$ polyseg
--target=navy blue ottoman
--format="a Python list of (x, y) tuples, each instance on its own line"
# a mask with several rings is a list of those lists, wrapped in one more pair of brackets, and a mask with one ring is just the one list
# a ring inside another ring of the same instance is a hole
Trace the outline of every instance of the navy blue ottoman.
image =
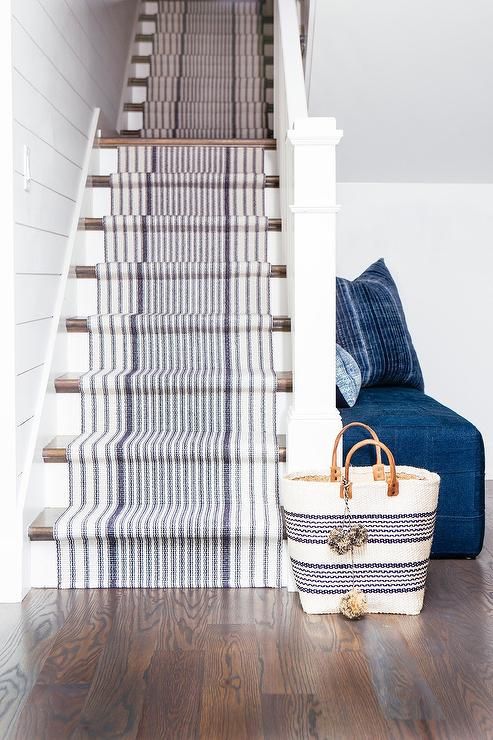
[[(468, 421), (417, 389), (402, 387), (375, 387), (362, 389), (356, 405), (352, 408), (340, 408), (343, 424), (358, 420), (373, 427), (383, 442), (388, 445), (394, 454), (397, 464), (421, 467), (437, 473), (441, 476), (438, 515), (432, 550), (433, 557), (475, 557), (481, 551), (484, 533), (484, 446), (480, 432)], [(354, 460), (354, 465), (373, 465), (375, 452), (369, 447), (358, 452)], [(351, 429), (344, 435), (344, 453), (365, 435), (359, 430)]]

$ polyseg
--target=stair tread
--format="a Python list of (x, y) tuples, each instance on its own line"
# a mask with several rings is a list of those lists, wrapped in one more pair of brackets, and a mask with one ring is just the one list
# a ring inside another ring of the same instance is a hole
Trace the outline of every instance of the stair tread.
[[(153, 22), (157, 23), (159, 16), (164, 15), (163, 11), (160, 11), (156, 13), (141, 13), (138, 18), (139, 22)], [(259, 20), (266, 24), (273, 24), (273, 16), (260, 14)], [(220, 12), (214, 14), (219, 18), (225, 16)], [(171, 14), (181, 16), (183, 13), (176, 12)], [(244, 18), (245, 17), (251, 17), (250, 14), (245, 14)], [(200, 16), (202, 14), (196, 14)], [(204, 12), (204, 16), (206, 15)]]
[[(78, 230), (99, 231), (104, 231), (104, 218), (96, 218), (86, 217), (79, 219)], [(281, 223), (281, 219), (273, 219), (269, 218), (267, 221), (268, 231), (281, 231), (282, 227)], [(129, 220), (133, 216), (128, 216)]]
[[(150, 77), (129, 77), (127, 80), (127, 87), (148, 87)], [(183, 76), (174, 78), (178, 80), (187, 79), (201, 79), (205, 81), (209, 79), (216, 80), (240, 81), (248, 78), (232, 77), (223, 76), (222, 78), (210, 75), (209, 76), (200, 78), (192, 77), (187, 78)], [(273, 80), (266, 77), (264, 80), (264, 87), (270, 90), (273, 86)], [(207, 100), (203, 101), (199, 100), (184, 101), (187, 102), (208, 102)], [(170, 102), (172, 101), (151, 100), (150, 102)], [(161, 79), (163, 75), (152, 75), (152, 77)], [(165, 79), (174, 79), (170, 75)], [(133, 105), (143, 105), (140, 103), (130, 104)], [(260, 103), (264, 101), (256, 101)]]
[[(252, 102), (242, 101), (237, 103), (229, 102), (225, 102), (215, 103), (216, 107), (223, 108), (226, 106), (256, 106), (264, 106), (267, 112), (273, 112), (273, 104), (262, 101)], [(203, 101), (145, 101), (155, 105), (180, 103), (184, 106), (200, 105), (206, 108), (210, 106), (210, 101), (205, 100)], [(139, 112), (143, 113), (145, 109), (145, 102), (125, 102), (123, 108), (124, 112)]]
[[(129, 139), (129, 141), (134, 143), (137, 141), (141, 142), (146, 141), (150, 142), (162, 140), (170, 141), (169, 137), (161, 137), (151, 138), (142, 136), (142, 129), (121, 129), (120, 133), (122, 137)], [(216, 146), (215, 142), (234, 141), (238, 142), (259, 141), (259, 138), (241, 139), (226, 139), (223, 137), (209, 137), (207, 138), (194, 138), (184, 139), (178, 137), (172, 140), (177, 143), (185, 141), (192, 142), (204, 141), (205, 142), (204, 146)], [(273, 140), (273, 136), (266, 139), (261, 140), (269, 141)], [(243, 146), (249, 146), (246, 142)]]
[[(67, 332), (76, 333), (88, 333), (87, 317), (70, 317), (66, 319), (66, 328)], [(275, 316), (273, 319), (273, 332), (291, 332), (291, 319), (287, 316)]]
[[(28, 528), (28, 536), (31, 541), (54, 541), (53, 532), (54, 525), (56, 521), (63, 513), (66, 509), (62, 507), (49, 507), (41, 511)], [(284, 540), (286, 536), (284, 532)]]
[[(43, 459), (45, 463), (57, 463), (66, 464), (67, 462), (66, 450), (68, 445), (78, 435), (58, 435), (51, 440), (43, 449)], [(286, 439), (285, 435), (278, 435), (279, 459), (280, 462), (286, 462)]]
[[(96, 265), (79, 265), (75, 267), (75, 274), (78, 279), (96, 279)], [(278, 264), (270, 264), (270, 278), (285, 278), (287, 275), (287, 269), (286, 265)]]
[[(68, 372), (57, 377), (54, 382), (56, 393), (80, 393), (80, 378), (83, 373), (81, 372)], [(276, 373), (278, 388), (278, 392), (292, 392), (292, 371), (280, 371)]]
[[(225, 53), (213, 55), (215, 59), (235, 59), (249, 57), (247, 58), (256, 57), (263, 60), (265, 64), (269, 65), (273, 64), (273, 57), (259, 52), (255, 54), (236, 54), (223, 52)], [(168, 57), (172, 58), (176, 56), (176, 54), (159, 52), (151, 55), (133, 55), (131, 60), (132, 64), (150, 64), (155, 57)], [(196, 53), (192, 54), (187, 54), (187, 58), (194, 57), (199, 57), (210, 58), (210, 54), (206, 53)]]
[(29, 527), (28, 532), (29, 539), (32, 541), (53, 541), (53, 528), (56, 521), (61, 515), (65, 509), (61, 507), (59, 508), (47, 508), (41, 511)]
[[(137, 33), (135, 37), (135, 42), (153, 43), (155, 39), (155, 35), (160, 35), (164, 36), (171, 35), (180, 35), (180, 32), (172, 31), (160, 31), (156, 34), (152, 33), (151, 34)], [(274, 40), (272, 35), (261, 33), (260, 32), (254, 33), (253, 32), (246, 35), (258, 36), (260, 41), (266, 45), (273, 44)], [(201, 35), (212, 36), (228, 36), (224, 33), (213, 33), (209, 34), (205, 33)], [(201, 34), (195, 32), (194, 36), (200, 36)]]
[[(88, 188), (111, 188), (111, 175), (92, 175), (87, 178), (86, 184)], [(264, 187), (269, 188), (279, 188), (279, 175), (263, 175), (264, 179)], [(119, 175), (124, 174), (129, 174), (133, 176), (143, 175), (148, 173), (141, 173), (137, 172), (135, 173), (114, 173)], [(164, 173), (149, 173), (153, 175), (161, 175)], [(186, 175), (191, 173), (177, 173), (181, 175)], [(243, 177), (243, 175), (238, 175), (235, 177)], [(260, 180), (260, 174), (258, 177)]]
[(115, 148), (127, 146), (168, 146), (179, 147), (183, 146), (240, 147), (248, 147), (270, 149), (276, 149), (276, 139), (178, 139), (144, 138), (142, 137), (137, 140), (133, 137), (119, 136), (121, 137), (102, 137), (97, 139), (95, 143), (95, 148)]

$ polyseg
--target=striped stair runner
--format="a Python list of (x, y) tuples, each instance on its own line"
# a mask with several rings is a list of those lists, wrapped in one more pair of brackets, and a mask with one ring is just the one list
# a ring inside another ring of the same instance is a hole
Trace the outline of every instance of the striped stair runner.
[(263, 38), (261, 32), (245, 33), (237, 36), (230, 33), (186, 33), (169, 31), (171, 32), (159, 32), (154, 35), (153, 45), (154, 53), (151, 62), (151, 69), (157, 69), (163, 57), (167, 59), (185, 60), (189, 56), (197, 56), (222, 57), (234, 54), (247, 57), (251, 56), (255, 57), (263, 53)]
[[(105, 262), (96, 266), (97, 313), (88, 318), (90, 370), (80, 378), (82, 432), (68, 447), (70, 505), (54, 526), (60, 588), (137, 587), (279, 587), (283, 581), (282, 527), (278, 497), (278, 454), (276, 432), (276, 377), (274, 373), (265, 208), (264, 152), (260, 148), (216, 146), (120, 146), (117, 172), (110, 176), (111, 213), (104, 218)], [(263, 65), (259, 55), (263, 5), (251, 0), (180, 0), (159, 4), (157, 39), (142, 134), (177, 137), (264, 137), (269, 134), (265, 112)]]
[(272, 103), (272, 90), (266, 86), (266, 68), (263, 50), (264, 4), (252, 0), (192, 0), (185, 2), (159, 2), (155, 38), (143, 115), (143, 132), (144, 137), (179, 138), (232, 138), (253, 139), (271, 137), (268, 103)]

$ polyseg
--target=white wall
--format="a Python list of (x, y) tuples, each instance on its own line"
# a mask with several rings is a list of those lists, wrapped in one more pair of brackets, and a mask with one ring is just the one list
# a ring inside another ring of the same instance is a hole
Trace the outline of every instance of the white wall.
[(22, 517), (17, 505), (18, 480), (15, 462), (16, 446), (15, 381), (15, 361), (13, 349), (15, 342), (15, 297), (13, 231), (13, 209), (12, 110), (11, 33), (9, 0), (0, 3), (0, 86), (2, 90), (2, 114), (0, 118), (0, 138), (4, 145), (2, 163), (4, 170), (1, 182), (0, 205), (0, 217), (2, 224), (2, 283), (0, 293), (0, 314), (2, 318), (2, 360), (0, 364), (0, 386), (2, 390), (0, 445), (2, 452), (2, 519), (7, 523), (0, 541), (1, 582), (0, 587), (1, 598), (10, 601), (19, 599), (19, 584), (22, 580), (21, 535)]
[(337, 151), (340, 213), (338, 217), (338, 272), (353, 278), (382, 255), (396, 278), (429, 393), (475, 423), (486, 438), (488, 477), (493, 477), (493, 403), (487, 374), (493, 365), (491, 337), (493, 303), (490, 279), (493, 272), (493, 102), (491, 91), (491, 70), (493, 66), (493, 3), (489, 0), (413, 0), (374, 0), (370, 4), (359, 0), (311, 0), (312, 29), (307, 82), (310, 115), (335, 116), (345, 135)]
[(311, 76), (309, 87), (309, 109), (311, 115), (334, 115), (346, 134), (338, 150), (339, 179), (344, 182), (493, 182), (493, 98), (491, 91), (493, 60), (493, 3), (489, 0), (350, 0), (312, 0), (312, 9), (316, 10), (311, 58)]
[(379, 257), (383, 256), (398, 285), (409, 326), (424, 373), (426, 392), (472, 421), (483, 432), (487, 453), (487, 477), (493, 478), (493, 396), (490, 379), (493, 363), (492, 323), (493, 319), (493, 185), (362, 183), (343, 183), (338, 186), (338, 201), (341, 205), (338, 221), (338, 274), (353, 279)]
[[(115, 131), (136, 0), (12, 0), (14, 157), (15, 255), (16, 285), (16, 374), (17, 472), (20, 476), (27, 465), (26, 450), (40, 393), (48, 339), (72, 222), (84, 155), (88, 144), (88, 133), (94, 108), (101, 107), (100, 128)], [(26, 144), (30, 149), (32, 182), (28, 193), (23, 188), (23, 149)]]

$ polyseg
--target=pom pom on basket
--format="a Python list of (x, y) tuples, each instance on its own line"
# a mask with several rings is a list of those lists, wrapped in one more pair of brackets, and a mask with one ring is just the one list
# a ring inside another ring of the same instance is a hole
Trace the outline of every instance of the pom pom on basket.
[(342, 596), (340, 603), (340, 611), (342, 615), (351, 620), (355, 620), (360, 618), (366, 614), (368, 604), (366, 596), (359, 588), (353, 588), (352, 590)]
[(354, 547), (360, 547), (366, 543), (368, 539), (368, 533), (366, 527), (360, 524), (356, 524), (349, 529), (344, 529), (340, 527), (331, 529), (328, 538), (328, 546), (338, 554), (344, 554), (351, 551)]

